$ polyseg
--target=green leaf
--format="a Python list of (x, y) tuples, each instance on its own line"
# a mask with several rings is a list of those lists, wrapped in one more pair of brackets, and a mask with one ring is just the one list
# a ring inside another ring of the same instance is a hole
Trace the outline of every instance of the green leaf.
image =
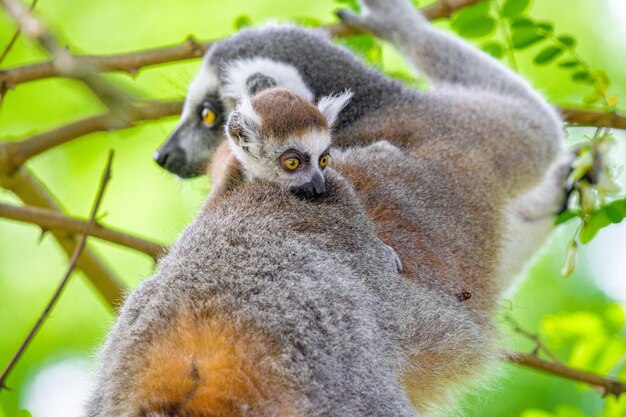
[(554, 28), (552, 24), (548, 22), (538, 22), (536, 25), (536, 27), (548, 32), (552, 32)]
[(562, 35), (557, 37), (558, 41), (559, 41), (567, 47), (569, 48), (573, 48), (576, 44), (576, 40), (571, 36), (567, 35)]
[(499, 42), (493, 41), (489, 41), (491, 42), (484, 43), (481, 47), (482, 50), (488, 53), (494, 57), (499, 59), (500, 58), (504, 55), (504, 48)]
[(601, 210), (605, 211), (607, 216), (612, 223), (618, 223), (622, 221), (626, 216), (626, 198), (616, 200), (608, 204), (601, 208)]
[(335, 0), (336, 2), (341, 4), (345, 7), (350, 9), (354, 11), (358, 11), (360, 10), (360, 6), (358, 0)]
[(599, 91), (596, 90), (591, 93), (587, 95), (583, 98), (583, 103), (586, 105), (591, 105), (596, 103), (602, 99), (603, 98), (603, 94)]
[(622, 308), (619, 304), (611, 304), (606, 307), (604, 311), (604, 315), (607, 326), (611, 332), (615, 334), (619, 332), (622, 328), (626, 322), (626, 317)]
[(483, 16), (470, 21), (465, 21), (460, 24), (453, 24), (454, 29), (460, 36), (468, 38), (473, 38), (485, 36), (491, 33), (495, 28), (496, 23), (494, 19), (488, 16)]
[(558, 63), (558, 66), (562, 68), (572, 68), (578, 66), (580, 63), (576, 60), (571, 59), (569, 60), (564, 60)]
[(490, 16), (489, 11), (490, 11), (488, 2), (480, 2), (473, 6), (465, 8), (458, 12), (452, 22), (452, 28), (461, 36), (470, 38), (484, 36), (492, 32), (495, 28), (496, 23), (494, 19)]
[(545, 36), (539, 32), (537, 30), (535, 27), (522, 27), (513, 31), (512, 36), (512, 44), (515, 49), (523, 49), (543, 40), (544, 40)]
[(554, 60), (565, 51), (561, 47), (549, 46), (540, 51), (536, 56), (533, 61), (535, 64), (542, 65), (548, 64)]
[(28, 411), (24, 409), (20, 410), (19, 410), (15, 416), (16, 417), (32, 417), (32, 414)]
[(342, 39), (340, 42), (352, 50), (358, 55), (363, 57), (371, 64), (377, 66), (381, 64), (382, 60), (382, 49), (378, 41), (372, 35), (366, 34)]
[(315, 28), (313, 27), (318, 27), (322, 25), (322, 21), (320, 19), (313, 17), (309, 17), (306, 16), (302, 17), (296, 17), (290, 20), (297, 24), (301, 26)]
[(241, 30), (241, 29), (252, 25), (252, 22), (250, 17), (246, 15), (239, 15), (235, 20), (233, 24), (233, 25), (236, 30)]
[(520, 17), (513, 20), (512, 20), (511, 24), (511, 28), (516, 29), (528, 27), (535, 27), (535, 23), (531, 20), (528, 18), (524, 17)]
[(580, 235), (580, 239), (581, 243), (585, 244), (592, 240), (601, 229), (611, 224), (621, 223), (626, 216), (626, 198), (616, 200), (598, 209), (591, 214), (587, 223), (582, 229)]
[(574, 218), (576, 218), (580, 216), (580, 211), (575, 209), (569, 209), (559, 214), (555, 220), (555, 224), (557, 225), (562, 224)]
[(572, 80), (578, 82), (593, 84), (593, 78), (589, 72), (582, 70), (584, 71), (579, 71), (574, 73), (572, 76)]
[(504, 17), (511, 18), (516, 17), (520, 15), (527, 9), (530, 4), (530, 0), (506, 0), (503, 6), (502, 10), (502, 14)]

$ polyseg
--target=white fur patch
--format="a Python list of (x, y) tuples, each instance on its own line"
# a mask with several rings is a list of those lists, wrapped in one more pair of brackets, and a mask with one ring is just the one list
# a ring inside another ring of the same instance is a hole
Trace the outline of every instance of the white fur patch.
[(333, 95), (322, 97), (319, 101), (317, 105), (318, 109), (326, 119), (329, 126), (333, 126), (336, 121), (338, 116), (341, 111), (349, 102), (353, 95), (351, 91), (347, 90), (342, 93), (337, 95)]
[(313, 130), (303, 135), (287, 139), (285, 142), (285, 149), (289, 148), (293, 148), (305, 153), (308, 153), (313, 158), (319, 158), (324, 151), (328, 149), (331, 144), (331, 136), (329, 131), (325, 131)]
[(207, 62), (203, 61), (201, 69), (189, 85), (188, 92), (183, 109), (181, 120), (185, 120), (190, 116), (209, 93), (218, 91), (220, 83), (217, 73)]
[(545, 243), (555, 227), (554, 219), (565, 198), (564, 194), (563, 185), (571, 159), (569, 152), (564, 152), (548, 170), (542, 181), (529, 191), (510, 202), (505, 209), (505, 231), (503, 235), (503, 244), (500, 250), (498, 275), (504, 283), (511, 283), (505, 296), (509, 295), (514, 289), (515, 283), (514, 278), (519, 276)]
[(272, 77), (276, 81), (278, 86), (283, 87), (311, 102), (313, 101), (314, 95), (304, 81), (295, 67), (291, 65), (266, 58), (256, 57), (254, 58), (237, 60), (227, 63), (225, 69), (225, 78), (224, 83), (220, 90), (220, 96), (238, 101), (243, 97), (247, 95), (247, 81), (253, 74), (258, 73)]

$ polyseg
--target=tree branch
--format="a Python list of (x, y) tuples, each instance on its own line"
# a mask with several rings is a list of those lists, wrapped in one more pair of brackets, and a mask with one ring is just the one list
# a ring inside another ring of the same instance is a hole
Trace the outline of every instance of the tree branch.
[(94, 68), (85, 63), (80, 62), (64, 48), (60, 47), (52, 34), (48, 31), (43, 23), (39, 20), (18, 0), (0, 0), (0, 3), (25, 34), (37, 42), (52, 55), (50, 64), (58, 74), (79, 80), (89, 87), (97, 97), (119, 117), (123, 119), (127, 112), (127, 105), (130, 100), (127, 94), (122, 90), (98, 76)]
[[(125, 288), (117, 278), (107, 268), (93, 252), (86, 248), (78, 260), (78, 268), (82, 270), (93, 285), (112, 309), (119, 305), (123, 299)], [(0, 169), (0, 185), (5, 188), (14, 192), (17, 197), (26, 204), (50, 209), (59, 212), (63, 212), (46, 188), (25, 168), (22, 167), (10, 175), (4, 175)], [(68, 256), (72, 255), (77, 243), (76, 235), (59, 230), (51, 230), (51, 233)]]
[(559, 110), (566, 120), (566, 121), (574, 125), (587, 126), (592, 126), (623, 129), (626, 129), (626, 116), (619, 114), (616, 112), (609, 113), (599, 110), (584, 109), (568, 107), (564, 107)]
[[(100, 131), (109, 131), (128, 128), (134, 126), (139, 122), (155, 120), (165, 117), (178, 115), (182, 109), (183, 102), (159, 102), (155, 101), (142, 106), (134, 106), (135, 110), (125, 121), (121, 121), (110, 112), (82, 119), (32, 136), (21, 141), (0, 144), (0, 170), (10, 173), (15, 171), (28, 159), (53, 147), (60, 145), (76, 138)], [(563, 107), (560, 111), (567, 122), (574, 125), (587, 126), (603, 126), (626, 129), (626, 116), (615, 113), (612, 117), (608, 117), (605, 113), (599, 110), (589, 110)]]
[[(90, 67), (98, 71), (116, 71), (134, 74), (144, 67), (149, 66), (186, 60), (201, 57), (212, 44), (212, 41), (199, 42), (190, 37), (179, 45), (164, 47), (129, 53), (99, 56), (89, 55), (70, 55), (76, 66)], [(42, 79), (66, 75), (55, 66), (53, 61), (43, 62), (14, 67), (0, 71), (0, 93), (21, 83)], [(476, 3), (481, 0), (440, 0), (422, 9), (427, 18), (432, 19), (448, 17), (457, 10)], [(342, 23), (322, 27), (334, 37), (345, 37), (360, 33)]]
[(79, 137), (100, 131), (108, 131), (122, 129), (133, 126), (142, 121), (153, 120), (168, 116), (178, 115), (182, 109), (182, 102), (151, 102), (148, 104), (139, 106), (135, 105), (124, 120), (120, 120), (114, 113), (108, 112), (86, 118), (40, 133), (18, 142), (9, 142), (0, 144), (0, 171), (10, 174), (16, 170), (28, 159), (51, 148), (62, 144)]
[(85, 247), (87, 238), (90, 233), (90, 229), (94, 226), (96, 215), (104, 194), (107, 185), (110, 179), (110, 170), (114, 152), (110, 150), (107, 161), (100, 183), (99, 188), (92, 206), (88, 222), (86, 222), (83, 233), (73, 253), (68, 266), (64, 275), (53, 295), (33, 327), (30, 331), (9, 363), (0, 377), (0, 390), (6, 387), (5, 383), (8, 376), (19, 360), (49, 315), (65, 288), (73, 271), (76, 267), (80, 256)]
[(589, 372), (575, 369), (558, 362), (554, 362), (541, 359), (532, 354), (516, 353), (511, 353), (507, 355), (509, 361), (526, 367), (555, 375), (569, 380), (581, 382), (600, 388), (605, 395), (612, 394), (618, 397), (626, 391), (626, 383), (609, 377), (603, 376)]
[[(0, 217), (24, 222), (33, 223), (41, 227), (45, 230), (59, 230), (74, 233), (83, 233), (87, 226), (87, 221), (66, 216), (56, 211), (42, 208), (25, 206), (18, 206), (0, 203)], [(134, 249), (150, 256), (155, 260), (165, 251), (165, 247), (138, 237), (129, 235), (119, 231), (104, 227), (96, 222), (89, 228), (89, 235), (101, 239)]]

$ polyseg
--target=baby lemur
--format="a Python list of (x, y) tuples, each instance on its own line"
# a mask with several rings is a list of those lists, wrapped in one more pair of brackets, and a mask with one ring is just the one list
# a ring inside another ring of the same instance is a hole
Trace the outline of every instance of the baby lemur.
[[(351, 96), (350, 92), (321, 98), (316, 105), (284, 88), (270, 88), (272, 80), (264, 77), (263, 88), (257, 83), (249, 89), (253, 97), (246, 96), (231, 114), (226, 124), (226, 131), (230, 141), (230, 147), (236, 159), (232, 159), (217, 187), (212, 187), (211, 196), (219, 195), (240, 185), (243, 180), (257, 180), (275, 183), (284, 190), (306, 198), (320, 197), (325, 191), (324, 173), (330, 162), (331, 129), (340, 111), (347, 103)], [(402, 273), (402, 264), (394, 249), (386, 245), (390, 262)]]
[(232, 151), (241, 165), (247, 180), (258, 179), (274, 182), (294, 193), (308, 197), (315, 197), (323, 194), (325, 190), (323, 172), (330, 162), (331, 128), (341, 110), (347, 104), (352, 94), (348, 92), (340, 95), (321, 98), (316, 106), (304, 99), (284, 88), (269, 88), (250, 97), (246, 96), (231, 114), (226, 125), (226, 131), (229, 138)]

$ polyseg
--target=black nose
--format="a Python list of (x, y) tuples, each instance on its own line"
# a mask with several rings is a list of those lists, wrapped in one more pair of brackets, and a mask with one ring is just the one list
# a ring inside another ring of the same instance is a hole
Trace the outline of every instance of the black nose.
[(171, 172), (177, 172), (181, 167), (185, 165), (186, 161), (185, 153), (183, 149), (177, 146), (169, 146), (165, 145), (156, 151), (153, 157), (156, 163), (163, 168)]
[(291, 187), (291, 192), (297, 195), (309, 198), (318, 197), (325, 193), (325, 188), (324, 179), (321, 174), (316, 174), (310, 181), (301, 185), (297, 186)]

